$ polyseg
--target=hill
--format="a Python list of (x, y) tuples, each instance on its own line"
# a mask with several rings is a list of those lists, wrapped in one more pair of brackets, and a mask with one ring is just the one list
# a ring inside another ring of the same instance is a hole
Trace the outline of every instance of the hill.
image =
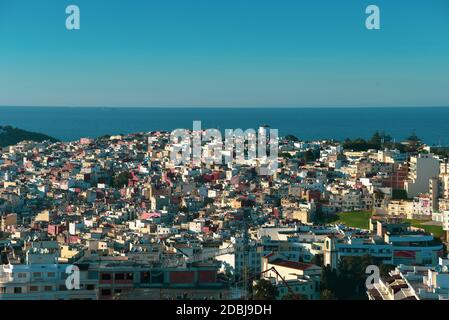
[(10, 126), (0, 126), (0, 147), (4, 147), (17, 144), (18, 143), (25, 140), (29, 140), (33, 141), (40, 142), (47, 140), (54, 142), (57, 142), (58, 140), (52, 137), (48, 136), (44, 134), (32, 132), (24, 130)]

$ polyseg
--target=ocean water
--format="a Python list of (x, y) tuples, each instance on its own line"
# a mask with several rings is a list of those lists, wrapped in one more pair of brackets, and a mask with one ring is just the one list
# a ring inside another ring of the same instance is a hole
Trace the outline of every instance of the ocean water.
[(202, 128), (233, 129), (257, 128), (263, 124), (279, 130), (280, 135), (292, 134), (304, 140), (332, 138), (336, 139), (355, 138), (359, 137), (368, 138), (377, 130), (383, 130), (398, 141), (403, 140), (414, 130), (421, 139), (429, 144), (449, 146), (449, 107), (421, 107), (405, 108), (393, 107), (371, 108), (161, 108), (108, 108), (94, 107), (90, 108), (60, 107), (0, 107), (0, 125), (10, 125), (27, 130), (44, 133), (64, 141), (72, 141), (84, 137), (96, 137), (107, 134), (117, 134), (159, 130), (169, 131), (179, 128), (192, 129), (192, 121), (201, 120)]

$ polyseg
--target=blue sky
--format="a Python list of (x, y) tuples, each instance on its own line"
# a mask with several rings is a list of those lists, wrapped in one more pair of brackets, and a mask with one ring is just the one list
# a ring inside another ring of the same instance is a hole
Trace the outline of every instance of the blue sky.
[[(0, 105), (75, 106), (371, 106), (431, 106), (449, 105), (449, 1), (445, 0), (309, 0), (72, 0), (0, 0)], [(68, 31), (65, 27), (65, 7), (70, 4), (79, 5), (81, 13), (81, 31)], [(381, 30), (370, 31), (365, 28), (365, 7), (374, 3), (381, 8)]]

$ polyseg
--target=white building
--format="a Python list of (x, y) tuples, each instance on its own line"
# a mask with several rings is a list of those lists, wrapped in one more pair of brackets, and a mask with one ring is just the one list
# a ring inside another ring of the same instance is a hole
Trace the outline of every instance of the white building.
[(449, 259), (439, 258), (438, 264), (432, 267), (401, 265), (391, 272), (389, 277), (380, 280), (367, 292), (370, 300), (449, 300)]
[(421, 195), (419, 196), (414, 198), (413, 205), (413, 218), (425, 217), (430, 218), (432, 215), (432, 202), (429, 195)]
[(321, 267), (311, 264), (286, 260), (282, 255), (271, 254), (263, 258), (262, 263), (262, 268), (264, 272), (261, 278), (269, 281), (276, 286), (276, 299), (281, 299), (285, 296), (291, 294), (299, 295), (309, 300), (319, 300), (320, 296), (319, 289), (320, 278), (322, 270)]
[[(45, 264), (41, 265), (37, 264), (29, 265), (22, 264), (20, 265), (4, 265), (0, 267), (0, 300), (61, 300), (82, 299), (93, 300), (97, 299), (97, 292), (94, 285), (89, 285), (87, 279), (83, 279), (83, 288), (79, 290), (68, 290), (66, 283), (67, 276), (66, 269), (69, 265), (53, 264)], [(99, 282), (96, 278), (92, 283)]]
[[(227, 249), (230, 251), (226, 254), (217, 256), (216, 259), (221, 262), (225, 269), (227, 269), (237, 276), (242, 276), (245, 266), (251, 274), (258, 274), (262, 271), (261, 269), (263, 253), (263, 246), (255, 241), (251, 240), (248, 246), (248, 252), (245, 252), (245, 246), (243, 238), (238, 238), (232, 237), (230, 241), (223, 242), (219, 249), (221, 251)], [(234, 250), (229, 250), (233, 246)], [(245, 263), (247, 263), (246, 267)]]
[(444, 231), (448, 232), (449, 230), (449, 211), (446, 210), (441, 213), (442, 219), (442, 226)]
[(409, 170), (410, 168), (408, 179), (405, 183), (405, 188), (407, 192), (409, 198), (415, 197), (423, 193), (429, 193), (429, 181), (431, 178), (439, 176), (440, 164), (439, 160), (432, 155), (434, 154), (419, 154), (419, 156), (411, 157), (409, 165)]

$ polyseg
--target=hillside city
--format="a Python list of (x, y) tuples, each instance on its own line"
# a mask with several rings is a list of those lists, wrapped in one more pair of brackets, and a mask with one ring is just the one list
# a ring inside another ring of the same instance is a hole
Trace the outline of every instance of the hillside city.
[[(279, 139), (278, 168), (273, 176), (258, 175), (256, 159), (224, 164), (174, 165), (170, 160), (170, 133), (160, 131), (83, 139), (74, 142), (44, 141), (40, 142), (26, 141), (3, 147), (0, 152), (0, 299), (11, 300), (136, 300), (246, 299), (311, 300), (449, 300), (449, 260), (446, 252), (449, 227), (449, 165), (447, 149), (424, 144), (414, 133), (405, 142), (395, 143), (387, 134), (376, 132), (370, 140), (320, 141), (302, 141), (291, 135)], [(75, 289), (67, 286), (67, 266), (75, 266), (79, 273), (79, 284)], [(367, 270), (370, 266), (379, 271), (379, 278), (367, 288)]]

